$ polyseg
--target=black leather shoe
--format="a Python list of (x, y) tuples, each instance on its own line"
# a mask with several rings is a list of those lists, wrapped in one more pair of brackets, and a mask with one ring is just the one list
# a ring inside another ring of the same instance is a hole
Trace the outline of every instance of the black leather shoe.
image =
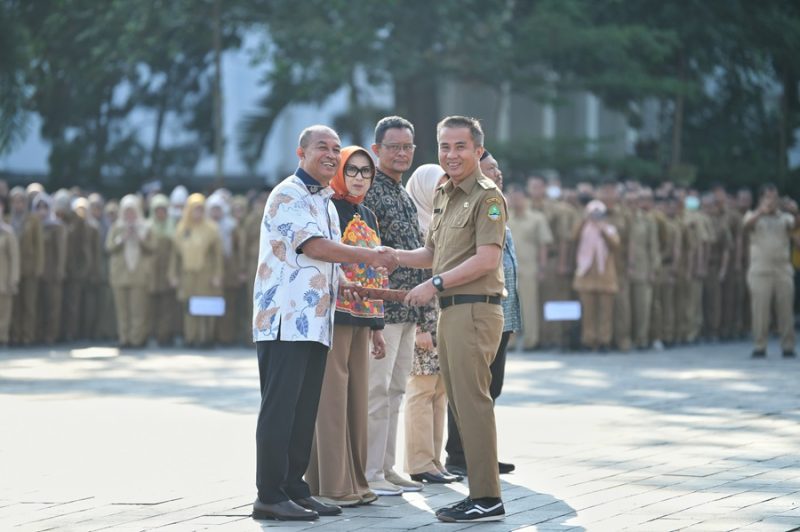
[(310, 510), (316, 513), (320, 516), (331, 516), (340, 515), (342, 511), (341, 507), (334, 505), (324, 503), (312, 497), (297, 499), (293, 500), (296, 504), (308, 510)]
[(510, 473), (515, 470), (515, 465), (510, 463), (508, 463), (498, 462), (498, 467), (500, 475), (501, 474), (505, 474)]
[(271, 504), (263, 503), (257, 498), (253, 505), (252, 518), (259, 520), (265, 519), (291, 521), (312, 521), (319, 519), (319, 514), (315, 511), (308, 510), (289, 500)]
[(455, 478), (449, 479), (441, 474), (437, 473), (424, 472), (419, 474), (412, 474), (411, 477), (412, 480), (418, 482), (425, 482), (433, 484), (447, 484), (453, 482)]
[(454, 464), (446, 464), (445, 466), (448, 471), (452, 474), (463, 477), (467, 476), (467, 470), (466, 465), (457, 464), (453, 463)]
[(454, 474), (452, 472), (445, 468), (445, 469), (446, 470), (442, 471), (442, 476), (447, 479), (449, 479), (453, 482), (460, 482), (464, 480), (464, 477), (460, 475)]
[(751, 358), (758, 359), (762, 358), (766, 358), (767, 354), (765, 350), (754, 350), (751, 355)]
[(786, 350), (784, 351), (783, 352), (783, 357), (786, 358), (794, 358), (797, 356), (796, 355), (795, 351), (791, 350)]

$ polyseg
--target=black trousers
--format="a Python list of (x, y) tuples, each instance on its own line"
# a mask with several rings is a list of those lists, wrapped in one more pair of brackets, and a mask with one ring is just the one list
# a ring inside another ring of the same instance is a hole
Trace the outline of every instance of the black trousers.
[[(496, 356), (490, 367), (492, 378), (490, 386), (490, 395), (494, 401), (499, 397), (502, 391), (504, 379), (507, 347), (512, 333), (510, 330), (502, 333), (501, 339)], [(448, 438), (445, 446), (447, 454), (447, 462), (462, 465), (466, 463), (465, 457), (460, 434), (449, 406), (448, 407)]]
[(261, 405), (256, 429), (257, 461), (256, 482), (259, 498), (263, 503), (272, 504), (292, 499), (310, 497), (310, 490), (303, 478), (309, 463), (317, 413), (327, 356), (328, 347), (318, 342), (292, 342), (277, 340), (256, 342), (261, 386)]

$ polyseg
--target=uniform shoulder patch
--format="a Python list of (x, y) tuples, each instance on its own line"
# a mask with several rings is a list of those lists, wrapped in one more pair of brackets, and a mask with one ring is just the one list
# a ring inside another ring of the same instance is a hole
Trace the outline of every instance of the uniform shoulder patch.
[(491, 180), (485, 177), (482, 176), (478, 178), (477, 182), (483, 189), (487, 190), (496, 189), (497, 187), (495, 183)]
[(489, 205), (487, 215), (489, 219), (493, 221), (497, 221), (500, 219), (502, 212), (498, 204), (497, 203), (493, 203)]

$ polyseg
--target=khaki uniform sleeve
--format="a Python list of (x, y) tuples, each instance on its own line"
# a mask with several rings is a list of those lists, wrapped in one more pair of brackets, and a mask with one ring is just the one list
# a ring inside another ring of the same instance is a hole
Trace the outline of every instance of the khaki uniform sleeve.
[(648, 225), (649, 231), (648, 240), (650, 263), (654, 271), (658, 270), (661, 264), (661, 257), (659, 233), (659, 227), (656, 218), (651, 218)]
[(503, 196), (496, 190), (492, 190), (491, 192), (483, 196), (479, 206), (477, 206), (476, 211), (475, 228), (476, 248), (485, 245), (497, 245), (502, 249), (505, 242), (505, 230), (507, 218), (507, 208)]
[(66, 229), (62, 226), (57, 232), (55, 241), (56, 251), (56, 280), (61, 281), (66, 277), (67, 257), (67, 236)]
[(211, 264), (213, 276), (218, 278), (221, 280), (224, 273), (224, 259), (222, 249), (222, 243), (218, 231), (215, 231), (215, 237), (212, 241), (211, 249), (212, 257), (212, 264)]
[(35, 274), (37, 278), (42, 276), (44, 272), (44, 265), (45, 255), (43, 229), (40, 220), (34, 215), (32, 215), (32, 219), (36, 222), (33, 226), (33, 242), (34, 260)]
[(10, 274), (10, 287), (13, 291), (18, 285), (20, 277), (20, 251), (18, 242), (16, 236), (13, 231), (9, 231), (10, 243), (8, 247), (9, 252)]
[[(536, 239), (539, 245), (543, 246), (552, 244), (554, 239), (553, 234), (545, 216), (536, 216)], [(570, 234), (568, 238), (572, 238), (572, 233), (570, 229)]]

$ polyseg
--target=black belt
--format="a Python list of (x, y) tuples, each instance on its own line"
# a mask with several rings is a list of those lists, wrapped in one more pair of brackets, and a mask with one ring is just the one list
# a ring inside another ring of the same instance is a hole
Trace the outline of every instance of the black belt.
[(455, 295), (451, 296), (439, 297), (439, 305), (441, 309), (454, 305), (474, 303), (487, 303), (497, 305), (501, 305), (501, 296), (475, 295)]

